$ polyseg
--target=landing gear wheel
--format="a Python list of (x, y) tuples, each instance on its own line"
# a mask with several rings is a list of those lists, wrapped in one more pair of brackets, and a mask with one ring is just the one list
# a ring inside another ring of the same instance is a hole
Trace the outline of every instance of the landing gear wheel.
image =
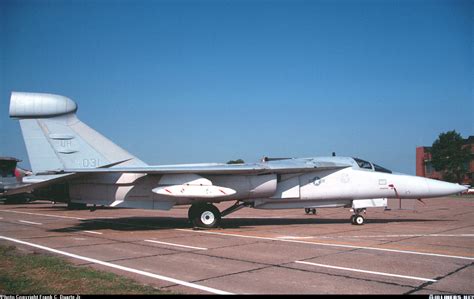
[(363, 225), (365, 221), (365, 218), (363, 216), (359, 215), (354, 215), (351, 217), (351, 221), (353, 225)]
[(188, 213), (192, 224), (197, 227), (206, 228), (213, 228), (218, 226), (221, 220), (221, 214), (215, 206), (211, 204), (204, 204), (200, 205), (192, 205)]
[(312, 213), (314, 216), (316, 213), (316, 209), (314, 208), (305, 208), (305, 213), (308, 214)]
[(188, 218), (191, 223), (192, 223), (192, 218), (193, 220), (198, 209), (198, 206), (200, 205), (195, 204), (191, 206), (188, 211)]

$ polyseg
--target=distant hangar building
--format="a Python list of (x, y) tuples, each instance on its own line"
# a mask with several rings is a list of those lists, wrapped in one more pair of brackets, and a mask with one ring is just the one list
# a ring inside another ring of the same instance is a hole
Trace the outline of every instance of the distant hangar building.
[[(442, 180), (442, 173), (436, 171), (432, 165), (431, 160), (431, 147), (424, 146), (416, 147), (416, 175), (429, 178)], [(462, 183), (465, 184), (474, 185), (474, 159), (471, 159), (469, 164), (468, 171), (465, 175)], [(464, 139), (465, 143), (464, 147), (470, 147), (472, 155), (474, 156), (474, 136), (470, 136), (466, 139)]]

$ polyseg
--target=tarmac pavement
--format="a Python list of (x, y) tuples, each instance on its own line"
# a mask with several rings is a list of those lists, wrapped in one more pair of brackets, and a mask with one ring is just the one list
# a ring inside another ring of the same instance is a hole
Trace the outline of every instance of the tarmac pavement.
[[(369, 209), (363, 226), (350, 225), (348, 209), (319, 209), (317, 215), (307, 214), (302, 210), (260, 210), (244, 208), (223, 219), (221, 228), (208, 230), (193, 230), (187, 219), (187, 206), (177, 207), (169, 211), (105, 208), (90, 212), (86, 210), (67, 210), (65, 205), (41, 201), (20, 205), (0, 205), (0, 243), (19, 247), (23, 250), (43, 252), (64, 257), (77, 265), (88, 266), (130, 277), (142, 283), (177, 292), (191, 294), (460, 294), (474, 294), (474, 197), (448, 197), (425, 200), (426, 206), (418, 203), (416, 211)], [(233, 203), (217, 204), (221, 211)]]

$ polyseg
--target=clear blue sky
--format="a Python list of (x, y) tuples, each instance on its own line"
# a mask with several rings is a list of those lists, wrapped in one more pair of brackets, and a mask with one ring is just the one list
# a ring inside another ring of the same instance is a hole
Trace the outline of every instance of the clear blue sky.
[(44, 92), (60, 94), (74, 99), (79, 105), (78, 116), (84, 122), (150, 164), (205, 162), (223, 162), (239, 158), (252, 163), (263, 156), (290, 157), (326, 156), (335, 151), (338, 155), (359, 156), (400, 172), (415, 174), (415, 147), (421, 145), (431, 145), (440, 133), (454, 129), (466, 137), (474, 134), (473, 65), (473, 1), (394, 1), (388, 0), (366, 1), (117, 1), (0, 1), (0, 52), (1, 62), (0, 85), (0, 155), (16, 156), (24, 160), (23, 166), (29, 166), (18, 122), (7, 117), (10, 91)]

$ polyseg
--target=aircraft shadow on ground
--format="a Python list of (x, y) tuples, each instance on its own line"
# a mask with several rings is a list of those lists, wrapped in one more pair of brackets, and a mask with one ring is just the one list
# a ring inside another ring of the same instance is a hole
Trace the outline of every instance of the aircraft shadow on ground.
[[(49, 230), (55, 232), (66, 232), (86, 230), (94, 230), (109, 229), (119, 231), (145, 231), (165, 229), (184, 228), (194, 228), (187, 218), (179, 217), (133, 217), (111, 218), (101, 218), (99, 217), (94, 219), (80, 220), (80, 223), (71, 227)], [(342, 224), (351, 225), (349, 218), (345, 219), (338, 219), (318, 218), (318, 216), (312, 216), (315, 218), (267, 218), (263, 217), (245, 218), (223, 218), (220, 227), (224, 229), (229, 228), (254, 227), (263, 226), (294, 225), (317, 224)], [(409, 219), (397, 218), (373, 219), (366, 217), (366, 225), (375, 224), (402, 223), (431, 222), (442, 222), (451, 220), (435, 219)], [(68, 210), (66, 206), (62, 204), (36, 207), (34, 208), (47, 211), (55, 211)], [(34, 202), (19, 206), (15, 206), (15, 209), (29, 209)], [(127, 209), (128, 208), (106, 207), (98, 207), (97, 210)], [(86, 208), (83, 212), (89, 214)]]
[[(50, 230), (56, 232), (65, 232), (89, 230), (94, 231), (108, 229), (119, 231), (144, 231), (181, 228), (193, 228), (187, 218), (179, 217), (125, 217), (123, 218), (102, 218), (82, 220), (77, 225), (70, 227)], [(335, 219), (311, 218), (307, 219), (283, 218), (279, 219), (273, 218), (236, 218), (222, 219), (220, 227), (224, 229), (229, 228), (287, 225), (324, 224), (340, 224), (351, 225), (349, 219)], [(447, 221), (448, 220), (430, 219), (367, 219), (366, 225), (375, 224), (400, 223), (433, 222)]]

